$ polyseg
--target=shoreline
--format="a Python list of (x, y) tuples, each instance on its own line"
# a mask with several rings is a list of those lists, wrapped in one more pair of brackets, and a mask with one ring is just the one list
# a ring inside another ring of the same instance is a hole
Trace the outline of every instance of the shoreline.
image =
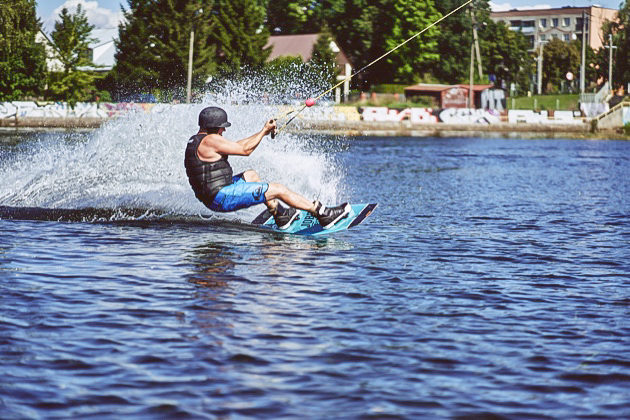
[[(490, 137), (513, 138), (561, 138), (630, 140), (630, 137), (617, 130), (600, 130), (592, 133), (590, 124), (586, 123), (563, 124), (559, 123), (510, 123), (504, 122), (489, 124), (452, 124), (440, 122), (436, 123), (412, 123), (408, 120), (395, 122), (357, 121), (310, 120), (304, 119), (291, 126), (287, 127), (287, 131), (292, 133), (303, 132), (318, 134), (356, 136), (422, 137)], [(0, 119), (0, 127), (3, 131), (11, 129), (28, 131), (47, 130), (68, 130), (95, 129), (113, 118), (75, 117), (57, 118), (35, 117), (24, 117), (22, 118)]]

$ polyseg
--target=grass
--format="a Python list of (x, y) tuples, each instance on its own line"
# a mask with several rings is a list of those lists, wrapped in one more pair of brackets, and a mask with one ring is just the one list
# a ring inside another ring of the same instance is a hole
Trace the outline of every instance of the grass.
[(513, 109), (548, 110), (579, 110), (579, 94), (560, 94), (558, 95), (534, 95), (530, 97), (513, 97), (507, 99), (507, 109)]

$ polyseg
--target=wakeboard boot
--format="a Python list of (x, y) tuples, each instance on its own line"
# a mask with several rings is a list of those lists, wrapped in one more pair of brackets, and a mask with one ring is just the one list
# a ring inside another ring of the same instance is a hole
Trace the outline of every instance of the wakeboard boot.
[(291, 224), (295, 221), (299, 213), (297, 210), (291, 207), (287, 208), (283, 208), (279, 203), (274, 215), (272, 212), (277, 227), (281, 230), (285, 230), (289, 228)]
[(344, 203), (338, 206), (334, 207), (325, 207), (320, 201), (315, 201), (315, 211), (314, 215), (318, 220), (323, 229), (328, 229), (335, 225), (339, 221), (348, 215), (351, 211), (351, 205), (348, 203)]

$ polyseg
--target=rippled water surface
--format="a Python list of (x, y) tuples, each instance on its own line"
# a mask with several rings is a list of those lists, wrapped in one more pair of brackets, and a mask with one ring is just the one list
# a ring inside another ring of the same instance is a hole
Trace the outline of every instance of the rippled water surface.
[[(194, 204), (188, 189), (158, 172), (159, 195), (148, 182), (142, 191), (93, 191), (103, 202), (55, 192), (63, 178), (72, 179), (71, 169), (48, 187), (50, 196), (35, 195), (25, 182), (26, 198), (4, 184), (0, 197), (0, 343), (0, 417), (5, 418), (338, 418), (381, 417), (402, 418), (497, 415), (509, 418), (630, 418), (630, 142), (605, 141), (402, 138), (313, 138), (308, 147), (327, 151), (321, 185), (334, 176), (335, 199), (379, 203), (377, 210), (358, 228), (320, 240), (254, 231), (230, 221), (181, 215), (183, 206), (158, 204), (180, 195)], [(21, 179), (35, 169), (19, 169), (34, 143), (42, 154), (56, 142), (74, 144), (78, 139), (33, 133), (6, 137), (0, 143), (0, 169)], [(138, 193), (146, 198), (132, 207), (167, 216), (120, 215), (105, 205)], [(77, 213), (65, 219), (50, 209), (61, 206)], [(55, 177), (57, 167), (51, 164), (41, 176)], [(181, 171), (182, 147), (172, 165)], [(269, 165), (268, 176), (288, 176)], [(306, 194), (322, 193), (305, 185), (298, 188)], [(127, 176), (141, 179), (141, 170)], [(240, 218), (253, 219), (256, 210)]]

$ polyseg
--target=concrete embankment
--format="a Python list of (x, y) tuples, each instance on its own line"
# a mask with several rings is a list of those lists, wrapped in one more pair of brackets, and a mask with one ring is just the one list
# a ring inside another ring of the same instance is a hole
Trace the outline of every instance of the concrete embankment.
[[(546, 123), (509, 123), (505, 122), (489, 124), (452, 124), (440, 122), (436, 123), (413, 123), (409, 121), (390, 121), (386, 122), (364, 121), (299, 120), (287, 127), (287, 131), (292, 132), (301, 131), (311, 133), (354, 136), (396, 136), (419, 137), (507, 137), (530, 138), (628, 138), (614, 130), (605, 130), (595, 134), (591, 133), (591, 125), (585, 122), (576, 124)], [(12, 127), (18, 129), (84, 129), (97, 128), (111, 118), (102, 118), (70, 117), (64, 118), (26, 117), (22, 118), (0, 119), (0, 127)]]
[(589, 135), (590, 125), (586, 123), (572, 124), (544, 123), (515, 123), (472, 124), (424, 123), (412, 123), (408, 121), (392, 122), (357, 121), (300, 121), (300, 127), (302, 131), (341, 135), (367, 136), (452, 137), (531, 137), (535, 138), (584, 137)]
[(32, 117), (16, 118), (0, 118), (0, 127), (31, 128), (64, 128), (68, 129), (81, 128), (95, 128), (99, 127), (109, 119), (107, 118), (89, 117), (66, 117), (62, 118), (54, 117)]

